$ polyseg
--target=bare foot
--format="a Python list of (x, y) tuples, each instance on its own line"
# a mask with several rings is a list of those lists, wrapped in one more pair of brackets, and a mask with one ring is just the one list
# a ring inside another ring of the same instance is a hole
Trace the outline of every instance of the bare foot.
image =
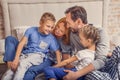
[(112, 53), (108, 53), (107, 56), (110, 57), (112, 56)]

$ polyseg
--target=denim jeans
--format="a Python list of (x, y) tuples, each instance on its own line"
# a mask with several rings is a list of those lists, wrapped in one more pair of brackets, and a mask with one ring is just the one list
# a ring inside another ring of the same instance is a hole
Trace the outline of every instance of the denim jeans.
[[(15, 56), (16, 50), (19, 43), (19, 42), (15, 37), (9, 36), (5, 39), (5, 52), (3, 60), (6, 62), (9, 61), (13, 61)], [(52, 65), (53, 61), (49, 60), (51, 59), (45, 58), (43, 62), (44, 63), (42, 63), (39, 65), (35, 65), (30, 67), (26, 72), (24, 78), (24, 80), (34, 80), (37, 75), (43, 72), (44, 68)]]
[(36, 65), (29, 68), (25, 74), (24, 79), (22, 80), (35, 80), (35, 78), (36, 76), (44, 71), (44, 67), (45, 68), (52, 65), (53, 63), (50, 59), (46, 59), (43, 61), (44, 62), (39, 65)]
[(5, 52), (3, 60), (5, 62), (9, 61), (13, 61), (14, 59), (17, 48), (19, 42), (15, 37), (9, 36), (5, 39)]
[[(52, 78), (54, 78), (56, 80), (62, 80), (65, 75), (67, 75), (67, 73), (63, 71), (66, 70), (70, 70), (76, 72), (78, 70), (75, 68), (68, 68), (70, 69), (66, 68), (60, 68), (52, 67), (48, 67), (44, 69), (44, 75), (45, 73), (46, 80), (48, 80)], [(81, 77), (76, 80), (84, 80), (84, 76)]]

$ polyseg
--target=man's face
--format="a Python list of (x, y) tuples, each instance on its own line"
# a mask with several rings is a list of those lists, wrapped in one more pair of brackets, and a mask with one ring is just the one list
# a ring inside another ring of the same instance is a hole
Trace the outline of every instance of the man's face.
[(53, 31), (55, 23), (53, 21), (47, 20), (46, 22), (42, 23), (41, 24), (40, 30), (43, 34), (47, 34), (46, 35), (51, 33)]
[(79, 24), (77, 19), (75, 22), (71, 19), (71, 13), (67, 13), (69, 14), (66, 14), (66, 20), (68, 24), (69, 27), (74, 31), (78, 30), (78, 26)]

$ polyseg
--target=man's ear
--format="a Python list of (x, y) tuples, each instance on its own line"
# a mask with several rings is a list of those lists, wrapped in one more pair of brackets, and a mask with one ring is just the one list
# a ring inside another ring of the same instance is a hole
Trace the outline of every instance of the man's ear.
[(79, 18), (75, 21), (77, 21), (78, 28), (79, 28), (83, 27), (83, 23), (81, 19)]
[(77, 22), (79, 25), (83, 24), (81, 19), (79, 18), (78, 17)]

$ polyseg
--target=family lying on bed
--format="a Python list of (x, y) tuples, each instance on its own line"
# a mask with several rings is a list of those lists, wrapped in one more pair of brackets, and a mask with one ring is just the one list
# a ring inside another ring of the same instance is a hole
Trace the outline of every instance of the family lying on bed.
[(3, 74), (2, 80), (34, 80), (37, 75), (44, 72), (44, 74), (46, 78), (46, 80), (95, 80), (119, 80), (120, 75), (118, 70), (120, 61), (120, 48), (119, 46), (114, 49), (111, 55), (109, 52), (109, 42), (107, 33), (101, 28), (96, 28), (92, 25), (88, 24), (87, 19), (87, 15), (86, 11), (83, 7), (79, 6), (74, 6), (69, 8), (65, 11), (65, 13), (66, 17), (62, 18), (58, 21), (56, 25), (55, 24), (55, 20), (56, 22), (54, 15), (51, 13), (47, 12), (42, 15), (39, 24), (41, 25), (38, 27), (32, 27), (27, 29), (23, 37), (20, 42), (15, 38), (11, 36), (7, 37), (5, 41), (5, 50), (4, 61), (7, 63), (8, 69), (4, 75)]

